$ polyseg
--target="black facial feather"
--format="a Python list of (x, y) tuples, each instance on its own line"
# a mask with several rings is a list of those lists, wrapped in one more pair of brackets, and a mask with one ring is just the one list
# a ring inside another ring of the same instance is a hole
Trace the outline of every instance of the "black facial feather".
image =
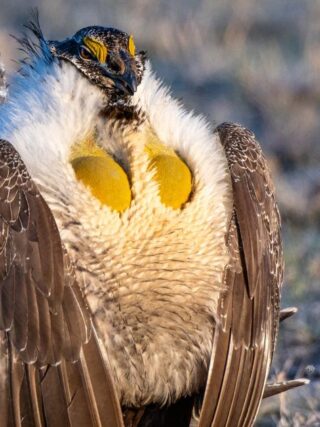
[[(123, 100), (134, 93), (136, 86), (140, 83), (144, 69), (145, 55), (140, 53), (134, 56), (129, 52), (129, 35), (122, 31), (113, 28), (109, 28), (98, 26), (92, 26), (81, 29), (71, 38), (61, 42), (51, 41), (48, 42), (53, 55), (59, 58), (70, 62), (74, 65), (94, 84), (102, 89), (108, 95), (108, 99), (111, 104)], [(88, 48), (85, 42), (86, 38), (92, 40), (104, 46), (107, 50), (105, 62), (101, 63)]]

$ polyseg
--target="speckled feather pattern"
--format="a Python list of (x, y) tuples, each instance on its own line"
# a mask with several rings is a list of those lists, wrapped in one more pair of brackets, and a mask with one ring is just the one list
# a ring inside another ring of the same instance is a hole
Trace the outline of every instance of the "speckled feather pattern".
[(228, 161), (232, 182), (234, 207), (226, 240), (231, 258), (230, 262), (225, 271), (225, 283), (227, 291), (220, 296), (218, 313), (221, 323), (215, 333), (215, 340), (208, 375), (208, 380), (199, 422), (199, 426), (249, 427), (253, 425), (259, 409), (271, 363), (279, 322), (280, 289), (282, 284), (283, 266), (282, 244), (280, 230), (280, 218), (275, 198), (274, 189), (267, 164), (260, 146), (252, 132), (236, 124), (223, 123), (216, 130), (224, 147)]
[[(250, 197), (254, 206), (257, 206), (260, 211), (258, 217), (259, 225), (263, 230), (262, 236), (265, 240), (256, 242), (254, 248), (257, 252), (255, 268), (257, 272), (248, 271), (254, 276), (253, 284), (259, 271), (260, 261), (261, 258), (266, 252), (270, 258), (270, 263), (271, 269), (269, 273), (271, 277), (272, 293), (272, 298), (270, 301), (270, 308), (273, 312), (272, 344), (272, 348), (275, 348), (276, 339), (279, 323), (280, 297), (280, 292), (283, 281), (284, 262), (281, 233), (281, 219), (275, 196), (275, 189), (267, 163), (260, 146), (256, 141), (253, 133), (249, 130), (235, 124), (229, 123), (225, 123), (219, 126), (218, 130), (226, 151), (229, 167), (236, 185), (245, 179)], [(262, 180), (262, 186), (257, 184), (258, 179)], [(252, 288), (251, 292), (253, 295), (254, 291)], [(260, 252), (257, 251), (260, 245)], [(233, 259), (237, 259), (236, 255)]]
[[(1, 178), (0, 195), (0, 221), (1, 233), (0, 262), (0, 329), (6, 331), (13, 345), (20, 353), (21, 358), (24, 362), (33, 363), (37, 361), (41, 364), (59, 363), (63, 357), (70, 361), (78, 358), (81, 345), (88, 340), (89, 328), (86, 310), (76, 290), (77, 286), (67, 254), (61, 245), (60, 237), (51, 213), (26, 169), (19, 155), (12, 145), (6, 141), (0, 139), (0, 174)], [(66, 332), (64, 322), (73, 312), (75, 321), (68, 334)], [(82, 307), (81, 314), (75, 307)], [(87, 324), (82, 322), (86, 316)], [(55, 332), (51, 334), (51, 325)]]
[[(232, 209), (230, 180), (225, 157), (218, 137), (213, 135), (204, 120), (184, 111), (153, 75), (149, 65), (132, 103), (143, 119), (138, 126), (122, 125), (117, 128), (108, 126), (108, 119), (99, 114), (103, 107), (103, 98), (99, 90), (90, 84), (69, 64), (45, 66), (40, 61), (26, 79), (17, 76), (7, 103), (1, 110), (0, 134), (11, 141), (20, 154), (53, 213), (58, 225), (62, 240), (74, 262), (100, 335), (108, 352), (118, 392), (123, 404), (138, 406), (149, 401), (164, 403), (193, 392), (204, 386), (211, 349), (213, 329), (216, 319), (218, 297), (223, 288), (222, 282), (223, 272), (229, 260), (224, 238)], [(99, 143), (122, 161), (129, 175), (132, 187), (133, 201), (129, 209), (121, 216), (100, 205), (76, 179), (68, 160), (70, 146), (96, 130)], [(156, 185), (151, 172), (147, 168), (147, 158), (142, 148), (150, 133), (155, 133), (162, 143), (173, 147), (190, 167), (194, 178), (192, 198), (180, 212), (164, 207), (160, 202)]]

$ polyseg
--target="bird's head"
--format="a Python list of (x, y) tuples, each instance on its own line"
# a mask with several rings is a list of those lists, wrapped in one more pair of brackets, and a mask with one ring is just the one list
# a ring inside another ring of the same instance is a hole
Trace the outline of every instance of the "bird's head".
[[(23, 65), (32, 65), (34, 56), (44, 58), (49, 64), (53, 61), (67, 61), (77, 68), (90, 82), (102, 89), (108, 99), (109, 105), (127, 100), (136, 90), (141, 81), (144, 72), (146, 55), (144, 51), (136, 52), (133, 36), (117, 29), (99, 26), (92, 26), (81, 29), (70, 38), (60, 41), (46, 40), (43, 34), (39, 22), (38, 12), (35, 10), (34, 17), (25, 27), (30, 30), (34, 37), (27, 35), (17, 39), (21, 46), (21, 50), (25, 51), (30, 61), (22, 60)], [(21, 71), (25, 71), (23, 66)]]
[(116, 29), (97, 26), (92, 26), (81, 29), (72, 37), (62, 41), (46, 41), (52, 55), (60, 60), (64, 60), (71, 63), (87, 78), (95, 85), (99, 86), (108, 96), (112, 100), (124, 99), (133, 95), (141, 81), (144, 68), (145, 56), (144, 52), (136, 52), (133, 36)]

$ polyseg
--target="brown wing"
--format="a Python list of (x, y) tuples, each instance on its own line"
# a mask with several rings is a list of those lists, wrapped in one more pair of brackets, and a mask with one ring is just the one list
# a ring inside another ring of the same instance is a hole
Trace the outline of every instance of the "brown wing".
[(234, 208), (227, 237), (227, 243), (232, 260), (225, 273), (225, 282), (227, 289), (220, 302), (219, 313), (221, 324), (216, 328), (207, 384), (201, 412), (199, 426), (231, 427), (232, 426), (245, 427), (253, 425), (262, 398), (275, 344), (279, 320), (279, 291), (282, 283), (283, 267), (282, 246), (280, 234), (280, 219), (274, 195), (274, 191), (268, 168), (260, 147), (251, 132), (237, 125), (225, 123), (216, 128), (227, 156), (233, 187)]
[(63, 247), (53, 215), (29, 175), (18, 153), (8, 142), (0, 140), (0, 226), (1, 230), (0, 245), (0, 402), (1, 426), (98, 426), (103, 425), (122, 426), (122, 418), (109, 370), (107, 355), (103, 353), (67, 254)]

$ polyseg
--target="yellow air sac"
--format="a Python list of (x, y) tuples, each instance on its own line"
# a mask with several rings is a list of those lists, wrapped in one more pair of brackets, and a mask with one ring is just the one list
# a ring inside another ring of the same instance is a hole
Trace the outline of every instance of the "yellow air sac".
[(130, 187), (127, 175), (118, 163), (110, 156), (106, 153), (102, 153), (99, 149), (99, 155), (86, 155), (74, 158), (71, 161), (77, 179), (90, 189), (94, 197), (95, 197), (103, 204), (120, 213), (129, 208), (131, 200), (131, 194)]
[(178, 209), (182, 207), (182, 205), (188, 201), (192, 188), (192, 176), (190, 171), (186, 164), (182, 161), (172, 149), (163, 145), (154, 137), (152, 137), (145, 147), (150, 159), (150, 168), (156, 170), (155, 178), (159, 186), (159, 194), (161, 202), (168, 207)]

